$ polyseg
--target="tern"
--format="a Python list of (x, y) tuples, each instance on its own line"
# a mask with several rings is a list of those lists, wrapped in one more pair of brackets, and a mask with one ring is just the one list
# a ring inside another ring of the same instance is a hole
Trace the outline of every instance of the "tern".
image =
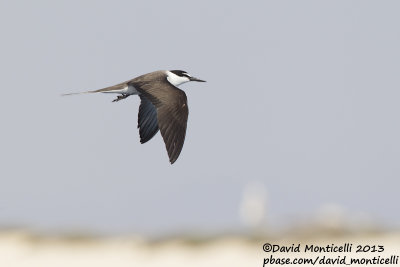
[(189, 81), (204, 82), (206, 81), (194, 77), (190, 75), (185, 71), (179, 70), (161, 70), (139, 76), (116, 85), (96, 90), (77, 93), (63, 94), (68, 95), (91, 93), (114, 93), (119, 94), (113, 102), (119, 101), (133, 95), (138, 95), (141, 100), (138, 115), (138, 126), (141, 144), (148, 142), (160, 129), (160, 131), (164, 141), (169, 158), (170, 163), (173, 164), (178, 158), (182, 150), (186, 134), (188, 115), (188, 110), (187, 97), (184, 91), (180, 90), (178, 86)]

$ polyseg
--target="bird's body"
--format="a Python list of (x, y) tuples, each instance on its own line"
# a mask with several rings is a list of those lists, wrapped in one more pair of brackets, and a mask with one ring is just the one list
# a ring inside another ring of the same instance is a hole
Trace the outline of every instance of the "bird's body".
[[(147, 142), (160, 130), (162, 136), (164, 140), (171, 164), (177, 160), (184, 144), (188, 115), (188, 111), (187, 98), (185, 92), (176, 87), (184, 83), (190, 81), (196, 81), (203, 82), (205, 81), (190, 76), (187, 72), (178, 70), (170, 71), (157, 71), (146, 74), (116, 85), (96, 90), (84, 92), (82, 93), (115, 93), (120, 94), (113, 102), (119, 101), (133, 95), (138, 95), (141, 99), (138, 116), (138, 125), (141, 143)], [(65, 95), (71, 95), (75, 93)]]

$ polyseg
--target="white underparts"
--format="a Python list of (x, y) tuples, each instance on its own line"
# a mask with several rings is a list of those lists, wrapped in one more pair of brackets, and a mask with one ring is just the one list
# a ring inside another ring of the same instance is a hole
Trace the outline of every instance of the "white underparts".
[(182, 77), (175, 74), (169, 71), (166, 71), (167, 76), (167, 80), (173, 85), (177, 87), (178, 86), (182, 84), (190, 81), (188, 77)]
[(140, 93), (132, 86), (127, 86), (121, 89), (112, 90), (108, 91), (104, 91), (101, 93), (115, 93), (127, 95), (136, 95)]

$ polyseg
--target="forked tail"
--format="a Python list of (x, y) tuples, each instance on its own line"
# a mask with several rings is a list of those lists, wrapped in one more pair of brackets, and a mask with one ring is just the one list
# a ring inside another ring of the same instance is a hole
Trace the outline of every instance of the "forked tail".
[(61, 96), (65, 96), (76, 95), (83, 94), (94, 93), (97, 91), (87, 91), (83, 92), (79, 92), (71, 93), (62, 94)]

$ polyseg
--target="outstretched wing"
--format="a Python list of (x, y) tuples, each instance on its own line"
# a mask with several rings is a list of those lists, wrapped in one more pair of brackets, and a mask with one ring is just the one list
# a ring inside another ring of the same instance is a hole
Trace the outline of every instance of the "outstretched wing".
[(171, 99), (167, 104), (163, 104), (158, 107), (158, 115), (159, 127), (164, 140), (171, 164), (175, 162), (179, 156), (183, 147), (186, 133), (188, 114), (187, 98), (184, 92), (179, 90), (181, 93), (175, 95), (176, 98)]
[(164, 140), (171, 164), (175, 162), (179, 156), (183, 147), (186, 133), (188, 114), (187, 96), (184, 92), (171, 84), (164, 78), (151, 82), (134, 84), (135, 86), (141, 94), (147, 99), (156, 107), (157, 115), (158, 127)]
[(140, 94), (141, 101), (140, 108), (139, 106), (138, 121), (138, 125), (140, 137), (140, 141), (142, 144), (145, 143), (151, 139), (158, 131), (157, 112), (156, 108), (145, 96), (141, 95)]

